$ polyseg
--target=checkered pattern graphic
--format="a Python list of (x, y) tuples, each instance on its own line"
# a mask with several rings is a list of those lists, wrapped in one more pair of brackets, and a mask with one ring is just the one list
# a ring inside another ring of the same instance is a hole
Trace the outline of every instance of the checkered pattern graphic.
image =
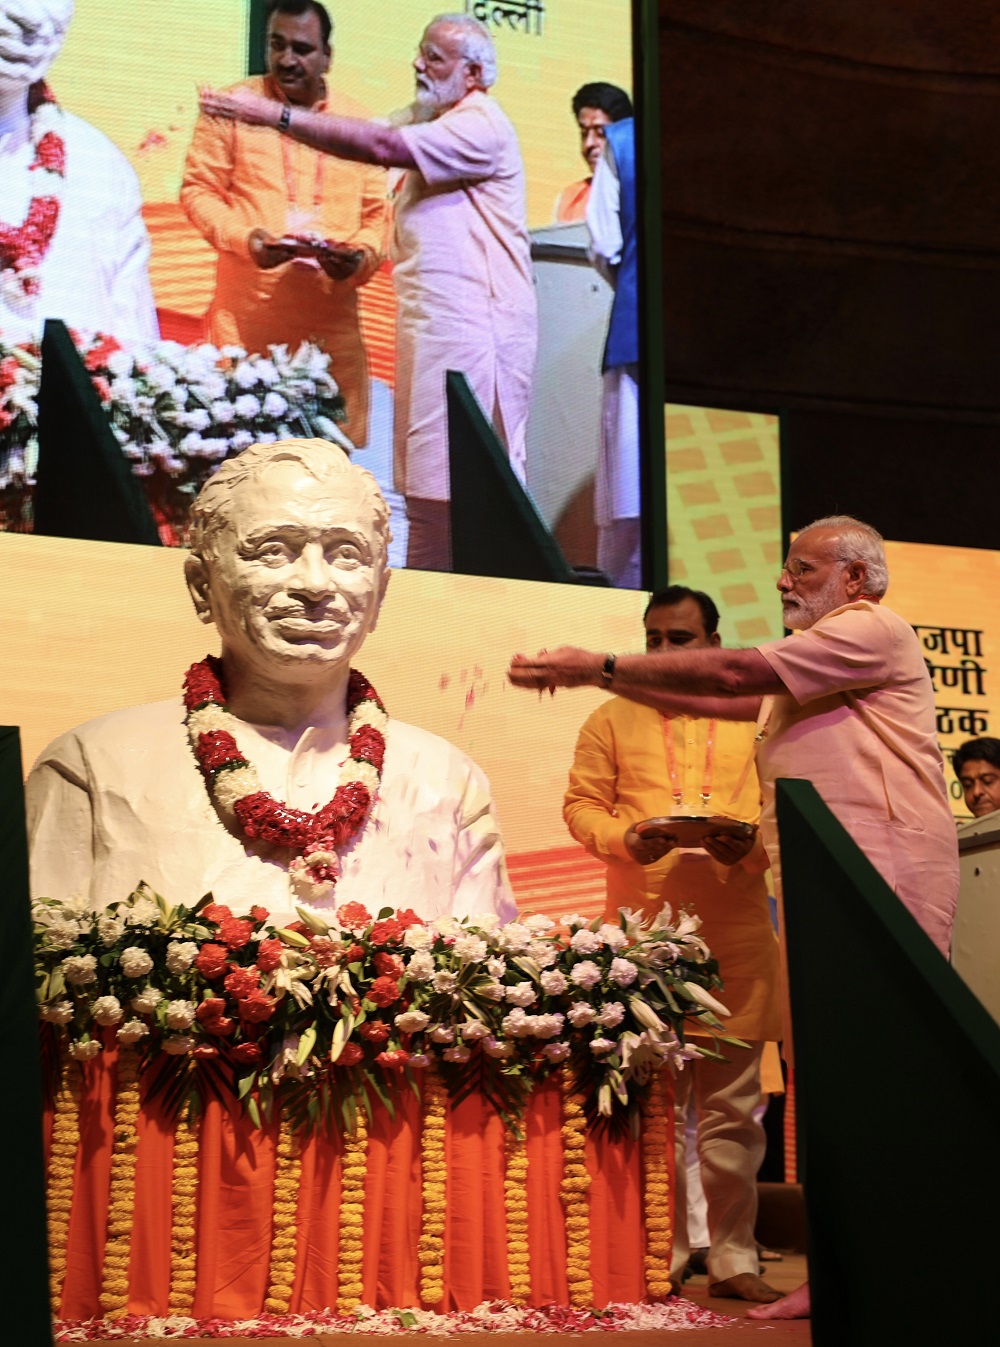
[(666, 415), (669, 580), (707, 591), (716, 600), (723, 618), (723, 639), (729, 643), (750, 644), (782, 636), (780, 610), (773, 587), (781, 560), (780, 483), (777, 418), (768, 415), (668, 404)]

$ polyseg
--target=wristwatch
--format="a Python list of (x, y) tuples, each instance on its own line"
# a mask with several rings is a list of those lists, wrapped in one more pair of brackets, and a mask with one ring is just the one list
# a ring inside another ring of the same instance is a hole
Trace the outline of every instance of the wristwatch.
[(289, 128), (291, 119), (291, 105), (285, 104), (282, 108), (277, 128), (282, 133), (287, 132)]
[(608, 653), (605, 657), (601, 672), (601, 677), (602, 683), (605, 688), (610, 688), (615, 675), (616, 655), (612, 653)]

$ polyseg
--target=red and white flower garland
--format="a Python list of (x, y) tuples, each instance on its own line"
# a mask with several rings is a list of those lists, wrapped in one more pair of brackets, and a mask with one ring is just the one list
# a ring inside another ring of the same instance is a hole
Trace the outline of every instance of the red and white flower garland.
[(187, 732), (216, 806), (225, 815), (235, 819), (246, 836), (298, 852), (289, 869), (292, 879), (306, 891), (301, 896), (314, 900), (331, 892), (340, 873), (339, 851), (361, 832), (380, 787), (388, 716), (374, 688), (358, 670), (350, 670), (347, 697), (349, 759), (343, 765), (333, 800), (314, 813), (293, 809), (263, 790), (255, 769), (242, 754), (230, 729), (233, 723), (223, 688), (221, 660), (211, 656), (189, 668), (184, 681)]
[(30, 132), (34, 156), (28, 172), (40, 174), (39, 190), (31, 199), (24, 222), (19, 227), (0, 222), (0, 295), (13, 308), (38, 295), (41, 285), (40, 268), (54, 236), (59, 217), (66, 167), (66, 147), (62, 134), (63, 114), (47, 85), (40, 82), (31, 87), (29, 94)]

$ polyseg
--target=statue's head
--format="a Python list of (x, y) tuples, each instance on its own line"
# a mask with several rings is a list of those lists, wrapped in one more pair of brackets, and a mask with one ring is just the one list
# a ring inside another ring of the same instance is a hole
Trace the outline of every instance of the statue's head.
[(224, 464), (202, 489), (193, 507), (191, 552), (185, 572), (199, 618), (219, 628), (224, 660), (234, 660), (262, 677), (295, 680), (346, 667), (375, 625), (388, 580), (389, 509), (371, 473), (352, 464), (342, 450), (323, 440), (290, 440), (253, 446)]
[(73, 14), (73, 0), (0, 0), (0, 87), (29, 86), (44, 77), (60, 49)]

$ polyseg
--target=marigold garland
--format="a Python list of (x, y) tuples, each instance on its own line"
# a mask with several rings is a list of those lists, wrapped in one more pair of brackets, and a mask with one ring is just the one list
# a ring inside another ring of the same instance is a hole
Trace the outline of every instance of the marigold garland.
[(447, 1180), (446, 1139), (447, 1092), (436, 1069), (432, 1066), (426, 1069), (423, 1096), (423, 1118), (421, 1142), (422, 1177), (422, 1221), (418, 1247), (418, 1258), (420, 1266), (420, 1298), (423, 1306), (439, 1305), (444, 1298), (444, 1242)]
[(523, 1131), (516, 1134), (506, 1131), (506, 1161), (504, 1185), (506, 1220), (507, 1261), (510, 1286), (509, 1299), (515, 1305), (527, 1305), (531, 1292), (530, 1259), (528, 1240), (528, 1214), (527, 1191), (528, 1164), (526, 1141)]
[(138, 1115), (140, 1098), (137, 1057), (133, 1049), (121, 1046), (118, 1052), (116, 1089), (108, 1216), (100, 1303), (106, 1318), (121, 1318), (127, 1311), (129, 1285), (128, 1280), (133, 1224)]
[(581, 1308), (593, 1304), (593, 1289), (590, 1271), (590, 1222), (588, 1192), (592, 1180), (585, 1164), (586, 1127), (585, 1096), (575, 1088), (571, 1071), (564, 1068), (560, 1074), (560, 1086), (562, 1094), (562, 1120), (561, 1132), (564, 1161), (563, 1178), (560, 1185), (560, 1193), (564, 1205), (567, 1249), (567, 1277), (569, 1301), (572, 1307)]
[(174, 1139), (172, 1182), (172, 1210), (169, 1309), (172, 1314), (188, 1314), (193, 1307), (196, 1287), (196, 1199), (198, 1179), (198, 1140), (194, 1124), (178, 1121)]
[(268, 1293), (264, 1303), (265, 1310), (277, 1314), (288, 1314), (294, 1281), (297, 1245), (297, 1233), (298, 1195), (301, 1190), (301, 1142), (286, 1114), (280, 1120), (274, 1184), (271, 1250)]
[(642, 1150), (644, 1222), (647, 1236), (645, 1262), (647, 1295), (654, 1299), (669, 1296), (673, 1289), (670, 1273), (673, 1248), (672, 1228), (670, 1216), (670, 1173), (668, 1159), (669, 1135), (665, 1084), (662, 1071), (653, 1072), (644, 1106), (644, 1119), (641, 1137)]
[(80, 1140), (79, 1125), (79, 1111), (82, 1088), (82, 1072), (78, 1064), (64, 1056), (61, 1066), (59, 1086), (55, 1097), (46, 1193), (51, 1302), (54, 1314), (59, 1311), (67, 1264), (67, 1243), (74, 1184), (75, 1162)]
[(363, 1295), (363, 1241), (365, 1206), (365, 1179), (367, 1167), (368, 1127), (367, 1117), (359, 1100), (353, 1132), (345, 1133), (342, 1158), (338, 1262), (338, 1314), (350, 1316), (361, 1303)]

